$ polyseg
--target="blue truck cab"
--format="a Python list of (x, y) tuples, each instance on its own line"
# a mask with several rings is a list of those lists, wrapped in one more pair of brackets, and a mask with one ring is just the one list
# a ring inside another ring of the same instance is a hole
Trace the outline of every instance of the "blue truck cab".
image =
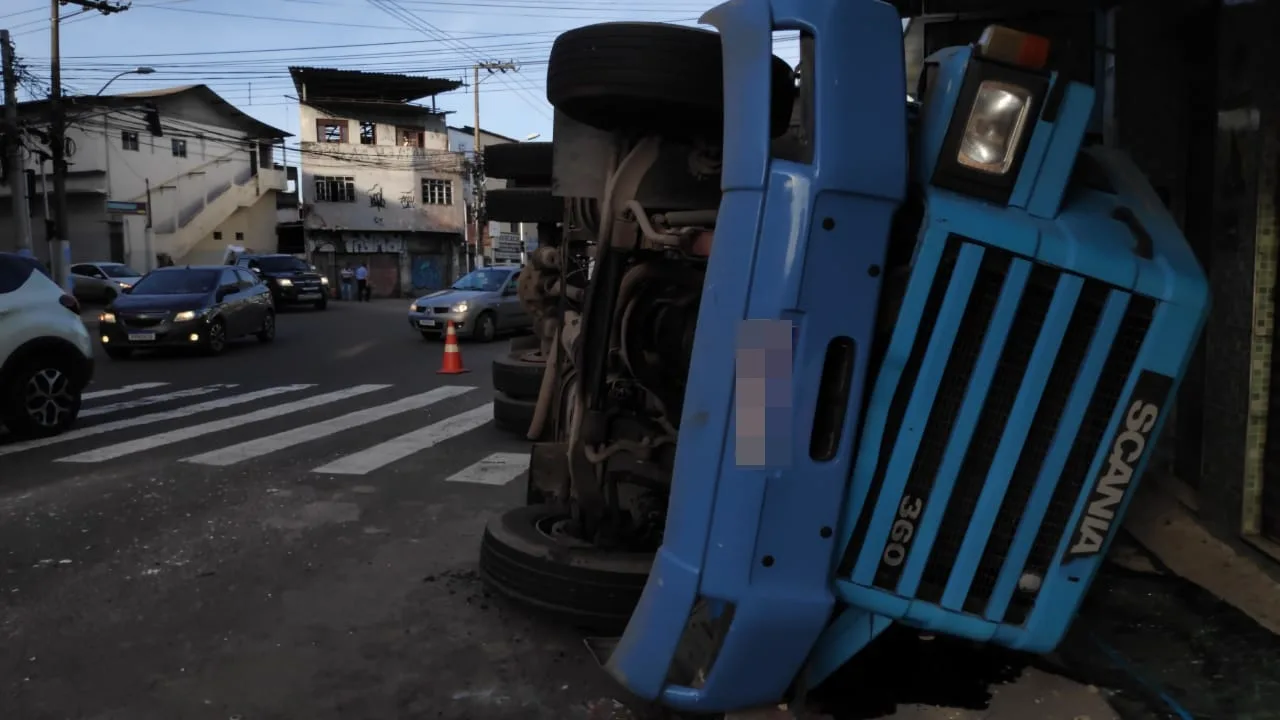
[[(1149, 459), (1207, 315), (1207, 280), (1177, 226), (1143, 175), (1120, 152), (1085, 141), (1096, 93), (1054, 71), (1046, 40), (992, 26), (971, 46), (945, 49), (927, 59), (915, 102), (907, 102), (901, 21), (893, 6), (873, 0), (731, 0), (701, 18), (718, 31), (723, 67), (722, 161), (714, 237), (701, 284), (661, 542), (630, 620), (605, 661), (607, 672), (636, 694), (684, 711), (716, 712), (769, 704), (821, 682), (893, 623), (1038, 653), (1059, 643), (1086, 594)], [(798, 109), (803, 149), (781, 151), (776, 130), (773, 33), (801, 31)], [(488, 570), (483, 549), (481, 571), (502, 586), (500, 569)], [(614, 224), (632, 221), (636, 214), (616, 213)]]
[[(829, 675), (893, 622), (1039, 653), (1056, 647), (1080, 605), (1149, 458), (1207, 314), (1207, 281), (1182, 234), (1148, 182), (1122, 154), (1104, 147), (1082, 147), (1095, 96), (1093, 89), (1018, 59), (1040, 55), (1034, 47), (995, 57), (995, 45), (1039, 40), (994, 28), (975, 46), (946, 49), (927, 59), (915, 126), (909, 134), (899, 17), (882, 3), (745, 0), (719, 6), (702, 19), (719, 29), (724, 45), (727, 105), (744, 111), (726, 116), (723, 194), (716, 234), (735, 238), (712, 252), (698, 325), (679, 445), (666, 534), (640, 604), (606, 668), (636, 693), (687, 710), (723, 710), (777, 701), (799, 678), (812, 685)], [(745, 320), (790, 324), (791, 406), (768, 407), (767, 433), (793, 430), (792, 455), (751, 467), (736, 463), (735, 444), (744, 440), (736, 407)], [(814, 161), (804, 164), (772, 158), (762, 124), (765, 86), (757, 80), (768, 57), (772, 30), (799, 29), (812, 36)], [(839, 426), (835, 451), (815, 456), (810, 438)], [(826, 419), (822, 402), (844, 398), (843, 421)], [(907, 275), (900, 298), (889, 297), (893, 272)], [(683, 663), (687, 678), (672, 683), (671, 667)]]

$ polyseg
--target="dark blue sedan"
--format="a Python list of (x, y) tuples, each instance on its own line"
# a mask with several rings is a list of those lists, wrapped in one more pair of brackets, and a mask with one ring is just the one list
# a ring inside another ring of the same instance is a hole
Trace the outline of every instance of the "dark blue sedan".
[(224, 350), (229, 340), (254, 334), (263, 342), (274, 340), (276, 329), (275, 309), (270, 289), (256, 274), (244, 268), (223, 266), (173, 266), (152, 271), (112, 302), (100, 316), (100, 339), (107, 355), (114, 359), (126, 359), (134, 350), (162, 347), (193, 347), (215, 355)]

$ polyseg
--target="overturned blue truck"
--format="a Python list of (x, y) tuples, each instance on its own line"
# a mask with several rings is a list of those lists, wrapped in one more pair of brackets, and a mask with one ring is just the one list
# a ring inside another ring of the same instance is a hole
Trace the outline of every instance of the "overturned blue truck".
[[(557, 108), (552, 193), (563, 200), (564, 220), (522, 276), (521, 299), (542, 309), (543, 374), (529, 437), (534, 438), (526, 504), (490, 521), (481, 546), (481, 575), (495, 590), (597, 633), (617, 635), (604, 667), (634, 693), (684, 711), (722, 711), (776, 702), (824, 680), (893, 623), (1033, 652), (1051, 651), (1067, 631), (1133, 495), (1207, 316), (1207, 282), (1183, 236), (1146, 179), (1123, 155), (1088, 138), (1095, 90), (1054, 71), (1052, 48), (1044, 38), (993, 25), (974, 43), (930, 55), (916, 91), (906, 102), (902, 26), (896, 10), (876, 0), (732, 0), (701, 18), (716, 31), (643, 23), (606, 23), (567, 31), (555, 42), (548, 70), (548, 99)], [(774, 34), (799, 30), (799, 64), (794, 68), (773, 53)]]

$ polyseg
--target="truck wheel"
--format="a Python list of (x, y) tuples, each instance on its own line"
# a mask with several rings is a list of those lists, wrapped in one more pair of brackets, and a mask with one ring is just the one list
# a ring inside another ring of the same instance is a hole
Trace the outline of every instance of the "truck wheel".
[(495, 359), (492, 366), (492, 379), (494, 389), (513, 398), (536, 400), (539, 395), (546, 366), (545, 362), (532, 361), (524, 359), (538, 352), (535, 350), (515, 351)]
[(495, 391), (494, 402), (494, 426), (501, 430), (523, 437), (527, 434), (533, 418), (536, 405), (536, 399), (519, 398), (513, 397), (501, 391)]
[(500, 188), (485, 192), (485, 213), (488, 220), (500, 222), (528, 223), (561, 222), (565, 215), (564, 199), (553, 196), (549, 188)]
[(583, 629), (604, 634), (618, 634), (625, 627), (643, 591), (653, 559), (653, 554), (603, 550), (557, 532), (567, 515), (552, 506), (534, 505), (514, 509), (489, 521), (482, 538), (479, 567), (482, 580), (496, 591), (518, 602), (541, 610)]
[(484, 176), (513, 181), (525, 186), (550, 186), (553, 172), (553, 151), (551, 142), (524, 142), (522, 143), (505, 143), (488, 146), (483, 149)]
[[(547, 102), (575, 120), (604, 131), (629, 131), (683, 139), (698, 137), (710, 140), (719, 139), (723, 132), (724, 101), (722, 49), (718, 32), (667, 24), (621, 22), (590, 25), (563, 32), (552, 45), (547, 72)], [(771, 82), (771, 132), (774, 137), (784, 134), (789, 126), (796, 92), (792, 68), (782, 59), (774, 55)]]

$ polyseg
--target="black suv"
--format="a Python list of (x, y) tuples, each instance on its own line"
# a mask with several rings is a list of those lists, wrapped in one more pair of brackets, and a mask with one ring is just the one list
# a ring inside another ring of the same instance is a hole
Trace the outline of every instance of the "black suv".
[(249, 269), (258, 274), (270, 288), (276, 306), (308, 304), (319, 310), (326, 310), (329, 291), (329, 281), (304, 261), (288, 254), (267, 254), (263, 255), (243, 255), (237, 258), (236, 265)]

